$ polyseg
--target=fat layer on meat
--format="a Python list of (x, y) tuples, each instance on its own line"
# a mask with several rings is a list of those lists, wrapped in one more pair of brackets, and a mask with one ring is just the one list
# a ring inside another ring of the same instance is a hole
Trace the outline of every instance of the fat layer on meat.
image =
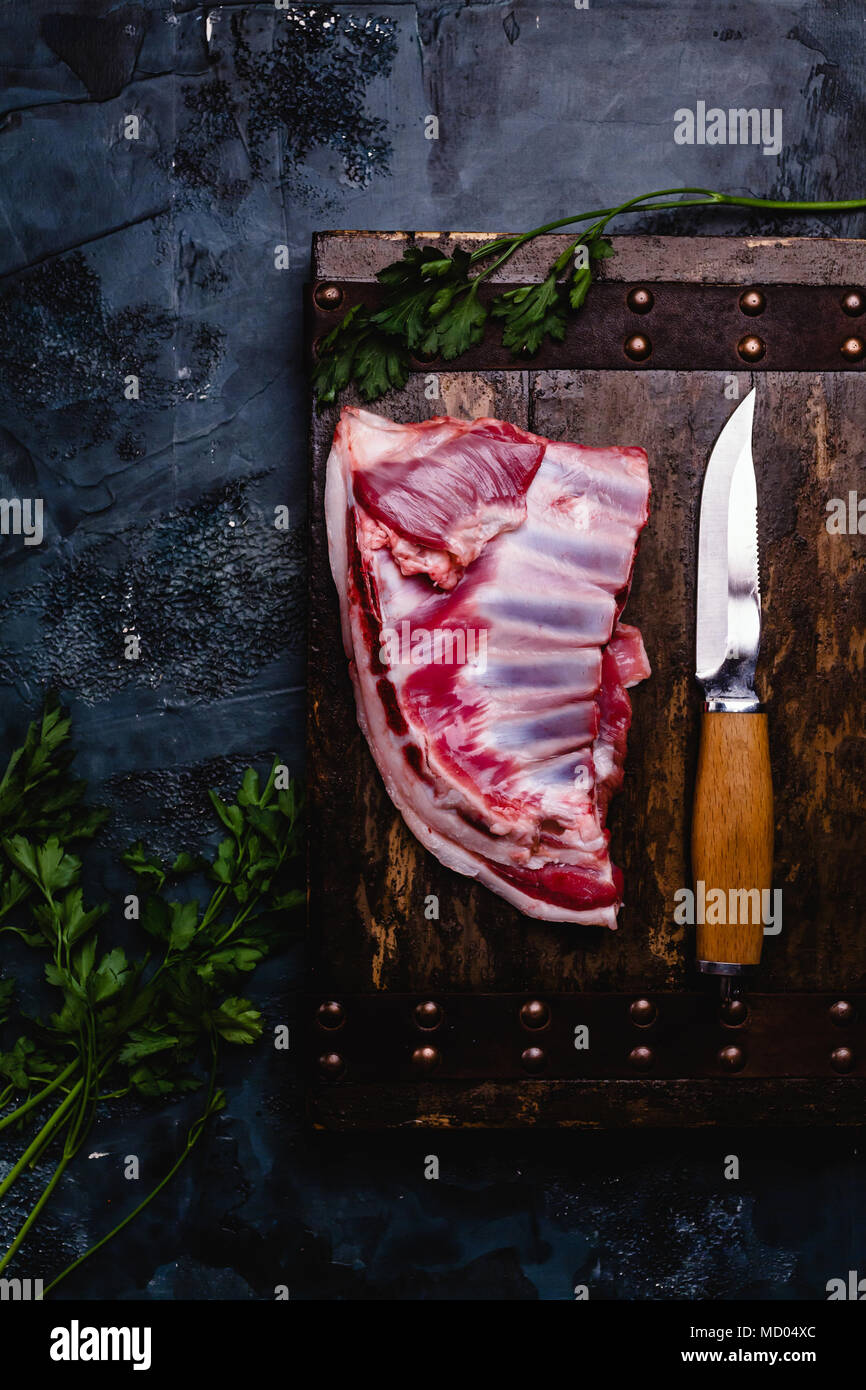
[(415, 836), (448, 867), (477, 879), (532, 917), (614, 927), (622, 896), (622, 875), (610, 863), (605, 817), (611, 796), (622, 782), (631, 707), (626, 689), (649, 675), (649, 666), (638, 630), (621, 622), (639, 536), (648, 516), (649, 483), (646, 454), (641, 448), (596, 448), (547, 440), (502, 421), (440, 418), (405, 426), (351, 406), (342, 412), (328, 462), (326, 508), (331, 565), (340, 598), (342, 628), (360, 723), (391, 797)]

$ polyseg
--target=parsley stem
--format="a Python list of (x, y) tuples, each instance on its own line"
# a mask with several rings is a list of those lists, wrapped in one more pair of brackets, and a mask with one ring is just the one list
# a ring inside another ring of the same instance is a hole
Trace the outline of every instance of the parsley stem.
[(715, 200), (721, 204), (746, 207), (750, 206), (781, 210), (804, 211), (856, 211), (866, 208), (866, 199), (832, 200), (817, 201), (805, 200), (780, 200), (745, 197), (715, 193)]
[[(209, 1118), (224, 1106), (223, 1092), (216, 1086), (220, 1035), (232, 1042), (253, 1041), (261, 1032), (260, 1014), (234, 995), (219, 1002), (230, 978), (253, 967), (270, 949), (269, 903), (283, 900), (274, 878), (295, 853), (296, 798), (292, 787), (273, 797), (278, 761), (275, 757), (264, 793), (250, 800), (259, 778), (250, 768), (237, 804), (224, 809), (237, 847), (214, 863), (179, 855), (178, 873), (201, 867), (211, 880), (204, 903), (196, 902), (195, 946), (188, 932), (188, 907), (180, 905), (182, 930), (174, 931), (175, 904), (161, 903), (171, 925), (154, 933), (164, 941), (156, 961), (149, 950), (132, 962), (120, 946), (99, 955), (95, 924), (106, 908), (85, 909), (79, 878), (81, 863), (65, 846), (75, 839), (90, 839), (106, 816), (81, 806), (85, 784), (67, 778), (69, 722), (49, 700), (41, 724), (31, 723), (24, 746), (13, 753), (0, 780), (0, 897), (0, 933), (17, 933), (29, 947), (47, 952), (46, 981), (63, 993), (62, 1007), (46, 1021), (27, 1018), (30, 1033), (40, 1034), (46, 1055), (26, 1033), (11, 1054), (3, 1054), (0, 1081), (0, 1132), (20, 1122), (24, 1152), (0, 1169), (0, 1210), (10, 1219), (1, 1201), (35, 1168), (38, 1200), (30, 1196), (0, 1250), (0, 1271), (15, 1258), (73, 1160), (79, 1157), (101, 1105), (137, 1090), (146, 1095), (185, 1089), (192, 1079), (183, 1068), (195, 1062), (198, 1036), (207, 1035), (212, 1063), (205, 1107), (188, 1129), (183, 1150), (157, 1188), (75, 1265), (112, 1238), (167, 1184), (198, 1141)], [(159, 897), (167, 877), (160, 865), (144, 859), (142, 847), (131, 855), (142, 872), (157, 876)], [(5, 1024), (12, 992), (5, 977), (0, 982), (0, 1013)], [(226, 951), (225, 943), (243, 933), (243, 943)], [(244, 808), (255, 805), (265, 815), (260, 822)], [(6, 921), (12, 910), (21, 910), (22, 920)], [(57, 779), (64, 779), (63, 796), (57, 798)]]
[[(214, 891), (197, 930), (196, 935), (206, 928), (217, 915), (228, 892), (230, 885), (226, 884)], [(242, 851), (237, 865), (240, 866), (243, 855)]]
[[(702, 198), (683, 202), (679, 201), (661, 206), (665, 207), (709, 205), (723, 196), (706, 189), (694, 187), (685, 187), (653, 191), (630, 200), (627, 204), (621, 204), (550, 221), (526, 232), (509, 237), (500, 237), (473, 252), (470, 257), (471, 263), (484, 258), (500, 248), (515, 243), (513, 249), (538, 236), (546, 234), (575, 223), (610, 217), (628, 207), (653, 198), (666, 197), (679, 193), (700, 194)], [(644, 207), (644, 211), (653, 209)]]
[(58, 1136), (60, 1131), (65, 1127), (70, 1124), (72, 1117), (67, 1115), (60, 1123), (46, 1127), (39, 1131), (34, 1142), (36, 1146), (29, 1159), (28, 1166), (30, 1170), (34, 1170), (44, 1151)]
[[(39, 1150), (43, 1145), (46, 1132), (50, 1135), (56, 1131), (67, 1111), (71, 1109), (83, 1083), (83, 1077), (75, 1085), (41, 1129), (27, 1149), (0, 1184), (0, 1200), (4, 1196), (30, 1161), (31, 1156)], [(0, 1262), (0, 1271), (4, 1267)]]
[(233, 920), (226, 930), (218, 937), (215, 944), (217, 949), (225, 943), (237, 930), (242, 925), (244, 921), (253, 911), (260, 900), (260, 895), (256, 895), (247, 905)]
[[(661, 197), (677, 192), (709, 194), (710, 190), (692, 189), (667, 189), (639, 196), (615, 207), (597, 210), (545, 224), (526, 233), (519, 234), (507, 241), (507, 249), (496, 261), (476, 278), (480, 282), (511, 257), (519, 247), (542, 235), (577, 222), (598, 220), (598, 227), (590, 230), (601, 232), (613, 217), (628, 210), (649, 211), (684, 207), (713, 205), (721, 195), (712, 195), (699, 198), (652, 204), (645, 207), (637, 206), (647, 199)], [(494, 242), (476, 252), (470, 260), (491, 254), (491, 249), (498, 245)]]
[(216, 1098), (216, 1075), (218, 1056), (216, 1041), (211, 1038), (212, 1058), (208, 1092), (204, 1109), (189, 1129), (184, 1147), (172, 1166), (159, 1182), (126, 1217), (119, 1222), (104, 1236), (58, 1274), (43, 1290), (43, 1298), (65, 1278), (111, 1240), (147, 1206), (169, 1182), (184, 1162), (198, 1141), (206, 1123), (213, 1111)]
[(0, 1262), (0, 1274), (14, 1257), (43, 1208), (49, 1199), (54, 1188), (62, 1176), (70, 1160), (71, 1155), (64, 1153), (47, 1185), (19, 1229), (14, 1239)]
[(79, 1059), (76, 1058), (44, 1088), (21, 1105), (0, 1120), (0, 1131), (21, 1117), (35, 1107), (48, 1095), (64, 1083), (79, 1065)]
[[(483, 274), (488, 275), (523, 245), (537, 237), (580, 222), (603, 219), (605, 223), (617, 215), (630, 211), (642, 212), (691, 207), (727, 206), (764, 208), (773, 210), (829, 212), (852, 211), (866, 209), (866, 199), (833, 200), (811, 201), (756, 198), (725, 194), (706, 188), (687, 186), (653, 191), (628, 200), (621, 204), (547, 222), (527, 232), (508, 237), (499, 237), (470, 253), (470, 263), (473, 264), (505, 248), (505, 254)], [(677, 194), (699, 195), (661, 203), (648, 203), (650, 199), (667, 198)]]
[[(26, 1218), (0, 1264), (0, 1273), (12, 1259), (34, 1224), (69, 1162), (76, 1154), (95, 1112), (95, 1106), (92, 1106), (85, 1125), (84, 1121), (88, 1111), (89, 1091), (86, 1086), (82, 1093), (77, 1116), (73, 1120), (64, 1142), (62, 1157), (44, 1190)], [(53, 1136), (43, 1130), (37, 1138), (40, 1152)], [(35, 1157), (31, 1162), (31, 1168), (35, 1161)]]

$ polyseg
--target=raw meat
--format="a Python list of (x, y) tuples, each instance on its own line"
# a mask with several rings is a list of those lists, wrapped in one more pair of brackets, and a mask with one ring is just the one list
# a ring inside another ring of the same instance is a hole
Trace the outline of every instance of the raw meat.
[(358, 718), (392, 799), (416, 837), (446, 865), (478, 880), (535, 918), (614, 926), (622, 898), (622, 874), (610, 864), (605, 818), (610, 799), (622, 781), (631, 706), (626, 689), (650, 674), (639, 631), (620, 622), (640, 533), (648, 517), (649, 486), (646, 453), (640, 448), (592, 448), (549, 441), (501, 421), (440, 418), (405, 426), (352, 407), (343, 410), (328, 463), (326, 506), (331, 565), (340, 598), (343, 637), (355, 689)]

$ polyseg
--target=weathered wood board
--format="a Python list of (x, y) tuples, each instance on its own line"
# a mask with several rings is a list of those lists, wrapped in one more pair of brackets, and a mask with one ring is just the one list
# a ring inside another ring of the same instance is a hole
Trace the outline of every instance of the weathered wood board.
[[(654, 675), (635, 691), (625, 785), (610, 810), (613, 861), (625, 870), (626, 899), (617, 932), (529, 920), (487, 890), (445, 869), (413, 838), (388, 798), (356, 722), (329, 568), (322, 506), (325, 465), (337, 413), (333, 408), (311, 418), (310, 856), (309, 855), (311, 1003), (384, 990), (421, 998), (438, 992), (631, 995), (698, 989), (691, 929), (672, 922), (675, 890), (690, 885), (688, 846), (700, 697), (693, 679), (696, 551), (700, 484), (714, 438), (754, 381), (759, 386), (754, 439), (760, 519), (764, 627), (757, 685), (769, 708), (776, 799), (775, 883), (783, 892), (783, 932), (766, 939), (758, 990), (843, 994), (866, 989), (864, 656), (866, 656), (866, 536), (828, 533), (826, 503), (853, 490), (866, 495), (866, 373), (845, 370), (750, 373), (734, 362), (725, 370), (435, 370), (434, 368), (417, 374), (374, 408), (404, 422), (439, 414), (500, 416), (551, 437), (589, 444), (641, 444), (649, 451), (653, 511), (638, 556), (626, 620), (640, 625)], [(338, 1083), (322, 1088), (313, 1102), (319, 1124), (700, 1123), (740, 1119), (853, 1118), (866, 1084), (866, 1057), (857, 1058), (850, 1076), (825, 1081), (575, 1081), (536, 1078), (486, 1086), (443, 1080), (359, 1085), (349, 1069)], [(628, 284), (674, 279), (735, 285), (866, 281), (864, 243), (620, 238), (606, 278)], [(400, 252), (400, 237), (319, 237), (315, 248), (314, 280), (365, 279)], [(529, 256), (511, 278), (537, 278), (551, 259), (550, 245)], [(423, 914), (427, 895), (437, 895), (440, 917), (432, 922)], [(440, 397), (428, 400), (424, 380), (434, 369)]]

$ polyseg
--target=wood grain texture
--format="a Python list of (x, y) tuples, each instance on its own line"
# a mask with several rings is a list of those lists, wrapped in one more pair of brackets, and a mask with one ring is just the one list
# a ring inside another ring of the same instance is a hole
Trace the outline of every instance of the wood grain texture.
[[(337, 412), (330, 410), (312, 420), (309, 768), (311, 957), (314, 990), (675, 990), (693, 981), (694, 931), (673, 921), (674, 893), (692, 883), (689, 849), (692, 794), (696, 772), (701, 693), (693, 680), (696, 534), (700, 484), (713, 443), (734, 405), (752, 383), (748, 373), (578, 370), (439, 374), (439, 400), (427, 400), (421, 373), (374, 408), (405, 422), (441, 413), (498, 415), (553, 437), (591, 444), (642, 444), (650, 454), (652, 517), (642, 540), (626, 617), (643, 631), (654, 675), (633, 692), (633, 719), (624, 787), (611, 806), (612, 857), (625, 871), (626, 899), (617, 933), (531, 921), (489, 892), (446, 870), (415, 841), (392, 806), (357, 727), (328, 561), (322, 506), (325, 466)], [(774, 886), (783, 890), (783, 933), (765, 942), (760, 989), (853, 989), (866, 983), (862, 850), (866, 790), (862, 692), (866, 643), (866, 567), (863, 538), (826, 532), (826, 503), (865, 483), (866, 383), (854, 374), (765, 373), (760, 377), (754, 439), (762, 549), (763, 637), (756, 684), (770, 711), (772, 773), (776, 793)], [(778, 250), (790, 279), (835, 274), (848, 249), (821, 261), (826, 245), (784, 243)], [(319, 238), (316, 273), (326, 275), (347, 264), (348, 240)], [(709, 274), (721, 251), (702, 246), (690, 274)], [(424, 917), (425, 898), (439, 897), (439, 921)], [(373, 242), (386, 261), (393, 258), (394, 243)], [(729, 275), (737, 255), (726, 252)]]
[[(438, 402), (425, 399), (423, 376), (380, 405), (381, 412), (409, 421), (447, 410), (498, 414), (553, 437), (589, 443), (643, 444), (649, 452), (653, 491), (651, 520), (642, 540), (627, 617), (643, 630), (654, 676), (632, 693), (634, 713), (624, 787), (611, 807), (612, 856), (625, 871), (626, 899), (617, 933), (531, 922), (490, 893), (443, 869), (412, 837), (388, 799), (356, 724), (321, 516), (324, 467), (336, 416), (329, 411), (313, 425), (310, 692), (312, 950), (318, 977), (344, 989), (640, 989), (681, 987), (691, 976), (692, 931), (673, 922), (674, 893), (693, 882), (688, 851), (701, 696), (693, 680), (696, 534), (700, 481), (714, 440), (731, 410), (729, 378), (720, 373), (538, 373), (442, 376)], [(862, 716), (863, 665), (866, 654), (866, 573), (863, 538), (826, 532), (826, 503), (859, 482), (866, 443), (866, 387), (846, 373), (815, 376), (794, 373), (761, 377), (755, 429), (765, 614), (757, 687), (771, 710), (773, 778), (777, 793), (775, 885), (783, 890), (783, 931), (765, 944), (762, 988), (852, 988), (866, 980), (866, 940), (861, 873), (866, 755)], [(423, 916), (428, 894), (439, 896), (440, 921)], [(751, 383), (745, 372), (738, 379), (740, 399)]]
[[(698, 961), (758, 965), (763, 943), (762, 894), (772, 886), (773, 848), (773, 794), (766, 713), (704, 713), (702, 717), (692, 822), (691, 852), (694, 881), (703, 885), (704, 893), (723, 893), (723, 910), (709, 913), (720, 920), (698, 922), (696, 932)], [(738, 899), (730, 894), (759, 893), (758, 899)]]
[[(311, 778), (310, 894), (313, 929), (311, 945), (315, 978), (346, 990), (419, 988), (423, 984), (475, 989), (479, 981), (515, 978), (508, 949), (519, 951), (521, 917), (498, 899), (492, 901), (506, 923), (501, 934), (491, 930), (491, 899), (484, 889), (446, 870), (420, 846), (392, 805), (357, 726), (345, 655), (341, 644), (336, 596), (329, 569), (322, 509), (325, 462), (337, 415), (331, 410), (313, 423), (314, 465), (311, 478), (311, 585), (309, 754), (315, 775)], [(465, 373), (440, 374), (438, 400), (425, 398), (423, 377), (411, 378), (405, 391), (382, 405), (383, 412), (408, 421), (448, 412), (473, 417), (490, 413), (524, 425), (528, 423), (528, 391), (526, 374), (501, 373), (475, 377)], [(424, 918), (425, 899), (432, 894), (439, 898), (440, 920)]]
[[(614, 257), (598, 264), (598, 279), (611, 281), (653, 281), (676, 280), (689, 283), (770, 284), (862, 284), (866, 259), (866, 241), (834, 238), (694, 237), (613, 235)], [(436, 245), (449, 255), (458, 245), (470, 250), (503, 233), (422, 232), (376, 233), (350, 231), (321, 234), (313, 239), (313, 279), (365, 280), (401, 255), (409, 244)], [(543, 279), (572, 236), (561, 233), (542, 236), (518, 250), (505, 266), (490, 275), (492, 283)]]
[(829, 1078), (818, 1085), (812, 1080), (768, 1080), (728, 1079), (668, 1081), (637, 1080), (621, 1081), (423, 1082), (411, 1087), (404, 1084), (340, 1085), (321, 1091), (310, 1104), (310, 1120), (322, 1129), (521, 1129), (628, 1130), (674, 1126), (775, 1127), (781, 1128), (824, 1125), (862, 1126), (866, 1094), (866, 1083), (860, 1078)]

